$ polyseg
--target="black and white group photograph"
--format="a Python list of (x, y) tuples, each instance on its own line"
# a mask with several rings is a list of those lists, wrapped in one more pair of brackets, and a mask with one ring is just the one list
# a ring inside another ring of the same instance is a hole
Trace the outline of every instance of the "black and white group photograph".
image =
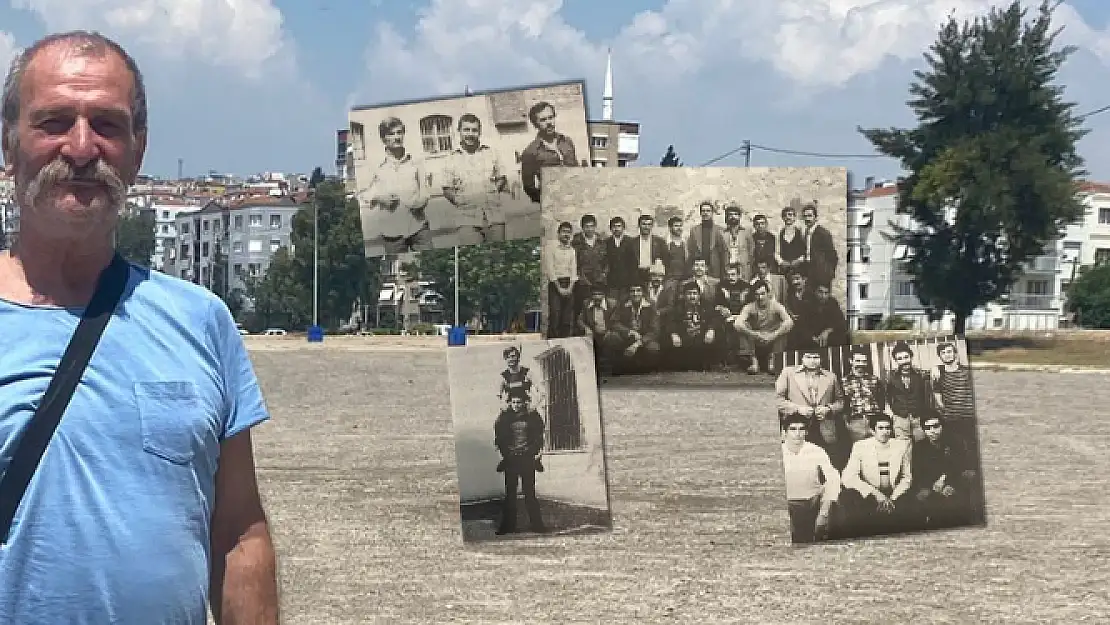
[(777, 375), (773, 354), (788, 349), (842, 345), (849, 341), (845, 309), (848, 172), (843, 168), (693, 168), (650, 167), (550, 171), (543, 197), (542, 333), (546, 337), (589, 336), (594, 342), (603, 376), (665, 375), (675, 372), (713, 372), (728, 380)]
[(922, 339), (822, 348), (807, 348), (778, 355), (784, 366), (775, 384), (792, 543), (805, 543), (971, 526), (986, 526), (986, 514), (974, 389), (966, 342), (962, 337), (934, 337)]
[(542, 230), (540, 218), (541, 169), (547, 167), (585, 167), (590, 164), (584, 81), (575, 81), (353, 108), (349, 114), (348, 169), (360, 207), (366, 254), (370, 258), (439, 248), (539, 237)]
[(551, 534), (571, 534), (612, 529), (599, 391), (591, 342), (582, 337), (553, 340), (532, 340), (483, 344), (447, 349), (463, 541), (473, 542)]

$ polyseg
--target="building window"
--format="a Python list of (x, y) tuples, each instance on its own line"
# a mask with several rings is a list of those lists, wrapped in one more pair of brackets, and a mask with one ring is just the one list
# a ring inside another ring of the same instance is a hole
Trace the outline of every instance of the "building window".
[(274, 214), (270, 216), (270, 229), (280, 229), (282, 225), (282, 216), (279, 214)]
[(210, 271), (208, 266), (203, 266), (201, 269), (201, 278), (202, 282), (207, 283), (209, 282), (210, 275)]
[(270, 252), (275, 253), (281, 247), (282, 243), (280, 239), (270, 239)]
[(430, 154), (435, 154), (441, 152), (450, 152), (453, 148), (453, 139), (452, 135), (453, 125), (452, 117), (444, 115), (432, 115), (421, 119), (419, 123), (424, 151)]
[(234, 218), (234, 229), (238, 230), (242, 230), (243, 226), (243, 215), (236, 215)]
[(207, 219), (202, 222), (202, 227), (204, 232), (208, 232), (210, 229), (210, 223)]
[(234, 275), (238, 277), (242, 277), (243, 273), (243, 265), (238, 263), (233, 265), (233, 271)]
[(899, 281), (897, 284), (897, 296), (912, 296), (916, 295), (916, 286), (914, 281)]
[(601, 159), (594, 159), (592, 162), (592, 166), (595, 167), (605, 167), (606, 165), (606, 161)]
[(864, 300), (868, 299), (869, 293), (869, 284), (859, 284), (858, 289), (859, 299)]
[(608, 137), (604, 136), (592, 136), (590, 142), (590, 147), (597, 149), (603, 149), (607, 148), (608, 142)]
[(869, 264), (871, 250), (869, 245), (860, 245), (860, 262), (864, 264)]
[(213, 230), (217, 231), (220, 229), (221, 225), (221, 221), (220, 219), (217, 219), (213, 220)]
[(170, 211), (166, 210), (162, 210), (162, 218), (165, 219), (169, 219), (170, 217)]
[(243, 253), (243, 248), (242, 241), (234, 241), (232, 244), (232, 249), (233, 253)]
[(856, 255), (855, 250), (855, 246), (849, 246), (847, 252), (847, 262), (850, 264), (855, 262), (855, 257)]
[(1096, 248), (1094, 256), (1094, 264), (1099, 265), (1110, 263), (1110, 248)]
[(553, 451), (571, 451), (584, 449), (584, 445), (578, 399), (578, 390), (576, 374), (571, 362), (569, 353), (560, 347), (556, 347), (538, 357), (549, 392), (546, 397), (548, 421), (548, 429), (546, 437), (546, 449)]
[(627, 160), (623, 159), (619, 159), (618, 162), (618, 167), (626, 167), (627, 165)]
[(209, 255), (209, 242), (202, 242), (201, 247), (201, 256), (206, 259)]
[(181, 226), (180, 230), (182, 234), (189, 234), (190, 230), (189, 222), (185, 222), (180, 225)]
[(1098, 220), (1099, 224), (1110, 224), (1110, 208), (1099, 208)]
[(189, 258), (189, 244), (182, 244), (180, 247), (180, 258), (184, 260)]
[(250, 214), (249, 225), (251, 227), (261, 227), (263, 222), (262, 221), (262, 214)]
[(248, 273), (249, 277), (258, 277), (260, 270), (260, 265), (256, 263), (249, 263), (248, 266)]
[(1050, 284), (1048, 280), (1031, 280), (1026, 283), (1026, 293), (1029, 295), (1050, 295)]
[(169, 232), (169, 226), (164, 224), (161, 227), (161, 233), (164, 234), (168, 234)]
[(257, 253), (262, 251), (262, 240), (251, 240), (248, 244), (248, 251), (252, 253)]
[(188, 269), (181, 269), (180, 272), (180, 277), (183, 279), (188, 279), (188, 275), (189, 271)]

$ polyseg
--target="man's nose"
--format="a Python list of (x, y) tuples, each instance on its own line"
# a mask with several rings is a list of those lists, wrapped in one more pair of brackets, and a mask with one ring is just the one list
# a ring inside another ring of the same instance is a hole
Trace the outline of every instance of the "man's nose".
[(100, 150), (97, 140), (97, 134), (86, 119), (78, 118), (74, 123), (62, 148), (61, 153), (66, 157), (78, 168), (83, 167), (100, 156)]

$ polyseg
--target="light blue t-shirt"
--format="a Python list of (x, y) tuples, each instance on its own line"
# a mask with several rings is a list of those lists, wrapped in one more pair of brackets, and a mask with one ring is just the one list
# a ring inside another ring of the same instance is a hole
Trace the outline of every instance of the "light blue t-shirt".
[[(133, 265), (122, 303), (106, 330), (18, 509), (8, 544), (0, 547), (0, 623), (94, 625), (205, 625), (210, 556), (210, 525), (220, 442), (269, 418), (252, 366), (233, 319), (224, 303), (205, 288)], [(80, 318), (80, 310), (21, 305), (0, 299), (0, 471), (6, 470), (17, 442), (42, 397)]]

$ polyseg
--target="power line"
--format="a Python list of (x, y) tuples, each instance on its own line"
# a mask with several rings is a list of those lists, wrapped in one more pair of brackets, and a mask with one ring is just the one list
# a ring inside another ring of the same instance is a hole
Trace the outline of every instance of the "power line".
[[(751, 151), (754, 149), (779, 154), (817, 158), (852, 159), (871, 158), (893, 158), (883, 154), (843, 154), (816, 152), (773, 147), (753, 143), (746, 140), (740, 146), (707, 161), (700, 166), (709, 166), (740, 152), (745, 152), (747, 166), (750, 162)], [(1078, 116), (1074, 119), (1081, 121), (1110, 110), (1110, 104), (1108, 104)]]

